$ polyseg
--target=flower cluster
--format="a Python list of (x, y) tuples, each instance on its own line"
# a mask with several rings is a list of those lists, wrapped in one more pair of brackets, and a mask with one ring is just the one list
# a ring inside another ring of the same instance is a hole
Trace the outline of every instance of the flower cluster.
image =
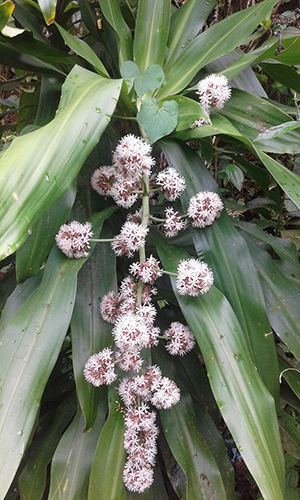
[(231, 89), (229, 85), (226, 77), (222, 75), (211, 74), (202, 80), (198, 82), (197, 88), (197, 92), (201, 106), (203, 107), (206, 112), (209, 112), (211, 108), (222, 109), (231, 96)]
[(147, 234), (149, 230), (146, 226), (134, 222), (126, 221), (121, 229), (119, 235), (115, 236), (114, 240), (111, 245), (114, 251), (117, 256), (123, 256), (132, 257), (135, 252), (145, 245), (145, 239)]
[(89, 241), (93, 234), (91, 230), (92, 224), (88, 222), (82, 224), (77, 221), (73, 221), (68, 224), (63, 224), (56, 235), (55, 240), (58, 247), (68, 258), (76, 258), (76, 259), (88, 257)]
[(223, 204), (218, 194), (213, 192), (204, 191), (198, 193), (190, 199), (187, 212), (189, 217), (192, 219), (192, 226), (199, 228), (203, 228), (209, 225), (213, 224), (214, 220), (219, 217), (223, 208)]
[(204, 262), (197, 259), (189, 259), (180, 261), (177, 270), (176, 286), (178, 291), (180, 295), (188, 295), (196, 297), (200, 294), (201, 295), (208, 292), (214, 281), (212, 272), (208, 265)]

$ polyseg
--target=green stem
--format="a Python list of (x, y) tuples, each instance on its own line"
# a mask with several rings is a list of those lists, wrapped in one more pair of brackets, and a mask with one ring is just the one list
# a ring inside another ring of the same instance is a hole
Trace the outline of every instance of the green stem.
[(94, 239), (90, 238), (89, 241), (94, 242), (112, 242), (115, 240), (113, 239)]

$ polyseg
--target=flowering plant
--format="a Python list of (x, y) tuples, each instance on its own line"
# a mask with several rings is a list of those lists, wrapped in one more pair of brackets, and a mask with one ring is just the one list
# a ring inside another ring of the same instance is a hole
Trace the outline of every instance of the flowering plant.
[[(1, 217), (0, 256), (5, 259), (0, 276), (3, 282), (0, 351), (0, 497), (103, 500), (142, 498), (232, 499), (235, 493), (234, 472), (238, 464), (228, 456), (228, 440), (237, 447), (247, 483), (257, 497), (275, 500), (291, 499), (297, 486), (284, 483), (284, 454), (290, 477), (296, 474), (300, 454), (297, 438), (297, 363), (299, 359), (299, 263), (296, 247), (283, 237), (286, 220), (298, 220), (294, 205), (299, 206), (299, 175), (283, 162), (299, 152), (299, 122), (293, 119), (298, 109), (270, 102), (250, 63), (272, 72), (288, 67), (295, 86), (298, 80), (292, 65), (300, 63), (292, 49), (298, 46), (298, 37), (283, 40), (293, 53), (275, 57), (277, 39), (259, 40), (276, 0), (266, 0), (218, 21), (214, 0), (177, 2), (166, 0), (99, 0), (99, 6), (82, 0), (79, 5), (52, 2), (21, 5), (4, 2), (0, 7), (1, 42), (0, 63), (9, 54), (11, 65), (43, 75), (35, 122), (3, 150), (0, 160)], [(258, 47), (245, 53), (234, 49), (249, 43), (250, 37)], [(23, 126), (21, 105), (18, 131)]]

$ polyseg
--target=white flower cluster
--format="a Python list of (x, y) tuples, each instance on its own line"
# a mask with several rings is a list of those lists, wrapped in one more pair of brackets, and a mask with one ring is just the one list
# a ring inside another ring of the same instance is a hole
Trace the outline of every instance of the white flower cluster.
[(180, 295), (187, 295), (191, 296), (196, 297), (201, 294), (207, 293), (212, 285), (214, 280), (212, 271), (206, 263), (197, 259), (189, 259), (180, 261), (177, 270), (176, 286), (178, 291)]
[(209, 113), (211, 108), (222, 109), (231, 96), (231, 89), (228, 83), (227, 78), (223, 75), (212, 74), (199, 81), (197, 87), (197, 95), (198, 93), (200, 103), (204, 110)]

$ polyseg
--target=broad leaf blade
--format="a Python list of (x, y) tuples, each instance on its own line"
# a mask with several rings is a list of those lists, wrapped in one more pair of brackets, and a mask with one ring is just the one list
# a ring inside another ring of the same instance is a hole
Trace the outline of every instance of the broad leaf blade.
[[(207, 294), (197, 298), (179, 297), (176, 291), (175, 279), (172, 277), (172, 285), (182, 311), (186, 320), (193, 332), (205, 361), (211, 386), (220, 410), (245, 461), (251, 473), (255, 479), (264, 497), (274, 500), (284, 500), (284, 467), (282, 451), (278, 429), (274, 401), (262, 382), (255, 368), (241, 327), (230, 305), (222, 293), (213, 286)], [(183, 251), (163, 245), (159, 239), (157, 246), (160, 258), (166, 270), (175, 272), (177, 264), (181, 259), (189, 257)]]
[(17, 138), (2, 156), (0, 162), (0, 190), (2, 194), (2, 202), (0, 210), (1, 223), (0, 246), (0, 259), (14, 252), (26, 239), (28, 231), (41, 216), (68, 188), (77, 174), (83, 163), (99, 139), (107, 125), (114, 110), (120, 91), (120, 81), (103, 80), (101, 77), (79, 67), (75, 67), (68, 76), (63, 87), (63, 92), (59, 108), (54, 120), (38, 130)]
[(256, 5), (236, 13), (217, 23), (202, 33), (191, 42), (181, 53), (178, 58), (165, 66), (165, 82), (158, 94), (159, 99), (179, 92), (187, 86), (200, 69), (210, 62), (247, 41), (248, 38), (260, 22), (264, 19), (276, 2), (276, 0), (266, 0)]
[(156, 64), (163, 66), (164, 56), (168, 36), (170, 17), (170, 0), (139, 0), (137, 17), (134, 44), (134, 59), (142, 74), (149, 65)]
[(124, 19), (120, 7), (119, 0), (99, 0), (100, 7), (106, 19), (111, 26), (114, 30), (117, 41), (119, 56), (119, 68), (126, 61), (132, 59), (132, 38), (131, 31)]
[[(247, 342), (260, 375), (272, 395), (278, 400), (278, 383), (277, 358), (273, 338), (267, 335), (270, 331), (270, 327), (264, 307), (264, 299), (260, 283), (256, 276), (256, 270), (252, 260), (251, 255), (243, 238), (234, 227), (224, 209), (221, 217), (212, 226), (202, 229), (192, 229), (192, 236), (198, 256), (206, 261), (212, 269), (214, 273), (215, 284), (225, 295), (230, 303), (241, 325)], [(162, 148), (170, 165), (174, 167), (185, 177), (187, 187), (182, 196), (182, 202), (185, 210), (191, 197), (201, 190), (216, 191), (217, 185), (197, 154), (193, 151), (173, 142), (161, 141)]]
[[(0, 400), (0, 440), (2, 453), (0, 459), (0, 496), (4, 496), (15, 473), (23, 455), (35, 421), (43, 391), (49, 376), (55, 364), (68, 328), (73, 310), (76, 291), (77, 274), (86, 259), (71, 260), (65, 257), (55, 246), (49, 257), (41, 279), (40, 275), (30, 279), (24, 284), (15, 289), (8, 301), (2, 315), (0, 327), (1, 335), (0, 358), (2, 381), (2, 388)], [(97, 235), (97, 226), (101, 226), (106, 211), (94, 216), (92, 220), (94, 232)]]
[(89, 432), (84, 432), (85, 426), (84, 419), (79, 408), (73, 421), (64, 434), (57, 448), (53, 458), (51, 470), (51, 480), (49, 496), (49, 500), (72, 500), (76, 498), (87, 499), (89, 479), (95, 451), (99, 435), (103, 426), (107, 409), (107, 404), (105, 394), (102, 394), (98, 410), (98, 414), (93, 427)]
[(116, 410), (116, 402), (117, 396), (115, 390), (109, 386), (109, 415), (100, 435), (91, 472), (89, 488), (88, 500), (93, 500), (100, 497), (103, 500), (126, 500), (127, 496), (125, 487), (122, 480), (123, 469), (126, 453), (123, 446), (124, 425), (122, 412)]

